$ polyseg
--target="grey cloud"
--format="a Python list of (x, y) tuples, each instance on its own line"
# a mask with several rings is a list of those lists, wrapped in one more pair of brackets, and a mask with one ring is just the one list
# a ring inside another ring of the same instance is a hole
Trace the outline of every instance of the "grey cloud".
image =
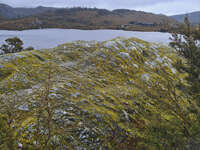
[(141, 10), (146, 11), (150, 11), (156, 13), (174, 14), (179, 13), (184, 13), (187, 11), (191, 12), (192, 11), (200, 10), (200, 0), (0, 0), (0, 2), (5, 3), (11, 5), (15, 7), (33, 7), (40, 6), (63, 7), (72, 7), (76, 6), (89, 7), (93, 7), (110, 9), (123, 8)]
[(173, 0), (0, 0), (5, 3), (10, 4), (17, 7), (20, 6), (26, 6), (26, 7), (42, 5), (51, 6), (88, 6), (98, 7), (105, 6), (109, 7), (110, 9), (118, 7), (132, 7), (146, 5), (152, 5), (158, 3), (162, 3), (168, 1), (175, 1)]

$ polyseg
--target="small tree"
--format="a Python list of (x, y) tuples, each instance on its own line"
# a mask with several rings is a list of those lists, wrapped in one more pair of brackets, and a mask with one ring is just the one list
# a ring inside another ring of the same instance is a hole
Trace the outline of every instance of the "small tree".
[(13, 38), (9, 38), (5, 40), (7, 44), (3, 44), (0, 48), (0, 49), (4, 51), (4, 53), (7, 53), (5, 54), (10, 53), (14, 53), (19, 52), (23, 50), (23, 41), (18, 38), (19, 37), (15, 37)]
[[(200, 140), (199, 142), (200, 134), (199, 135), (200, 127), (200, 102), (199, 104), (200, 96), (200, 45), (200, 30), (194, 30), (191, 25), (189, 21), (188, 17), (187, 15), (184, 21), (185, 23), (185, 27), (183, 31), (182, 35), (178, 35), (178, 33), (174, 33), (172, 36), (172, 42), (170, 43), (172, 47), (174, 47), (179, 54), (186, 59), (186, 63), (182, 62), (178, 63), (177, 65), (177, 69), (180, 70), (187, 72), (188, 75), (186, 79), (189, 84), (183, 88), (188, 90), (184, 92), (188, 95), (188, 102), (190, 103), (190, 107), (186, 108), (188, 109), (188, 114), (192, 115), (194, 119), (192, 123), (189, 127), (188, 145), (188, 149), (192, 150), (199, 149), (200, 147)], [(184, 87), (184, 85), (181, 86)]]

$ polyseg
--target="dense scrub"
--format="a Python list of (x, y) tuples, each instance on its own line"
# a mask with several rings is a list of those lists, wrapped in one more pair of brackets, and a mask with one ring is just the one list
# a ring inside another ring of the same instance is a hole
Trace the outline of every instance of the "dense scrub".
[(5, 43), (7, 44), (3, 44), (0, 48), (0, 55), (2, 55), (10, 53), (15, 53), (27, 50), (31, 50), (35, 49), (33, 47), (29, 47), (25, 49), (23, 47), (23, 41), (17, 37), (13, 37), (15, 38), (9, 38), (5, 40)]
[(191, 145), (198, 148), (198, 141), (191, 137), (198, 139), (199, 124), (198, 117), (194, 112), (190, 111), (192, 105), (187, 90), (188, 83), (185, 79), (189, 73), (176, 69), (178, 62), (187, 62), (184, 58), (176, 53), (174, 49), (166, 46), (146, 42), (135, 38), (129, 39), (116, 38), (112, 40), (101, 43), (80, 41), (61, 45), (54, 49), (49, 50), (31, 51), (26, 51), (15, 54), (11, 54), (0, 56), (0, 97), (0, 149), (17, 149), (17, 147), (25, 149), (56, 149), (95, 150), (99, 149), (120, 150), (179, 150), (190, 149)]

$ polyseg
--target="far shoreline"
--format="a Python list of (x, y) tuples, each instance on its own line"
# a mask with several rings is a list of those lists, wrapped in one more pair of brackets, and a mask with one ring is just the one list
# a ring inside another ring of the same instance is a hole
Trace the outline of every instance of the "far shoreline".
[(15, 28), (9, 29), (11, 28), (0, 28), (1, 31), (22, 31), (35, 30), (39, 30), (54, 29), (62, 29), (77, 30), (84, 30), (88, 31), (92, 30), (90, 31), (95, 30), (118, 30), (125, 31), (144, 32), (157, 32), (166, 33), (170, 33), (170, 31), (166, 31), (156, 30), (158, 29), (154, 30), (148, 29), (149, 30), (145, 29), (131, 29), (115, 28), (99, 28), (95, 27), (97, 28), (91, 27), (84, 27), (78, 28), (80, 27), (66, 28), (55, 28), (57, 27), (53, 28), (55, 27), (50, 28), (52, 27), (48, 27), (46, 28), (27, 28), (21, 29)]

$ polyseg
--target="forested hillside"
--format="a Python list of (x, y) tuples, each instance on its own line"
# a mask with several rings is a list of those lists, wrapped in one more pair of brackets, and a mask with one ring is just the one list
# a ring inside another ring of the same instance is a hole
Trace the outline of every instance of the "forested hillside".
[(110, 11), (109, 10), (92, 8), (50, 8), (46, 7), (28, 8), (13, 8), (9, 6), (5, 5), (0, 5), (0, 14), (7, 20), (0, 23), (0, 29), (5, 29), (20, 30), (36, 28), (68, 28), (91, 29), (99, 29), (103, 28), (103, 29), (107, 28), (116, 29), (139, 30), (156, 31), (163, 29), (168, 30), (166, 29), (172, 27), (176, 24), (176, 21), (168, 17), (163, 15), (159, 15), (138, 11), (122, 9)]

